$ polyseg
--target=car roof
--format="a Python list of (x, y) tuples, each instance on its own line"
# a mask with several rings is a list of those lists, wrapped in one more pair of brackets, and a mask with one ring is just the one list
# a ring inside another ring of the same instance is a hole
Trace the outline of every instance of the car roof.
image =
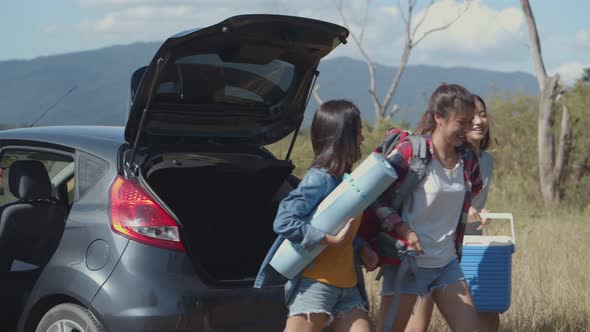
[(121, 126), (48, 126), (44, 127), (36, 127), (15, 129), (0, 131), (0, 141), (6, 141), (19, 140), (44, 144), (52, 144), (84, 151), (98, 156), (110, 161), (114, 161), (122, 144), (125, 144), (124, 135), (125, 128)]

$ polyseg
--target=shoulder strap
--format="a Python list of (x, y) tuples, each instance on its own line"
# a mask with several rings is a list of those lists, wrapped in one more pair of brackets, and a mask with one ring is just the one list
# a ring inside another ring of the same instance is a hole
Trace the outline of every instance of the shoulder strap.
[(391, 206), (396, 210), (400, 208), (402, 203), (424, 178), (426, 171), (426, 167), (430, 159), (430, 152), (425, 138), (420, 135), (410, 135), (406, 138), (412, 143), (412, 154), (408, 171), (402, 185), (397, 190), (395, 194), (392, 198)]
[(420, 180), (425, 176), (425, 170), (430, 158), (430, 152), (426, 140), (423, 136), (419, 135), (411, 135), (406, 138), (412, 143), (412, 157), (409, 169), (417, 173)]
[(384, 156), (388, 156), (397, 146), (402, 138), (403, 132), (399, 131), (401, 132), (398, 132), (392, 133), (386, 136), (381, 144), (377, 147), (376, 151), (380, 153)]

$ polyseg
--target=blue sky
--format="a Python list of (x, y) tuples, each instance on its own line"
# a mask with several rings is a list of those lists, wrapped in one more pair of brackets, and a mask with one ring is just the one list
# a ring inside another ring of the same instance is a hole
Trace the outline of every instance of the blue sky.
[[(179, 31), (215, 23), (228, 16), (254, 12), (277, 13), (310, 17), (342, 23), (332, 0), (86, 0), (46, 0), (42, 1), (20, 0), (4, 0), (0, 14), (0, 60), (25, 59), (104, 47), (115, 44), (127, 44), (138, 41), (160, 41)], [(528, 36), (518, 0), (475, 0), (451, 29), (429, 35), (413, 52), (409, 64), (429, 64), (447, 66), (466, 66), (507, 71), (521, 70), (533, 72), (528, 46)], [(569, 81), (573, 80), (584, 67), (590, 67), (590, 20), (586, 19), (590, 11), (590, 0), (574, 0), (554, 1), (532, 0), (531, 4), (539, 27), (546, 66), (550, 73), (559, 72)], [(402, 32), (400, 13), (395, 0), (372, 0), (369, 12), (369, 22), (366, 28), (364, 46), (376, 62), (397, 66), (401, 54)], [(463, 2), (458, 0), (438, 0), (425, 21), (424, 28), (434, 27), (451, 19), (463, 8)], [(344, 8), (352, 30), (358, 33), (365, 0), (343, 0)], [(334, 56), (360, 57), (358, 50), (350, 43), (335, 52)], [(421, 15), (422, 8), (418, 8), (417, 15)], [(420, 4), (429, 0), (419, 0)]]

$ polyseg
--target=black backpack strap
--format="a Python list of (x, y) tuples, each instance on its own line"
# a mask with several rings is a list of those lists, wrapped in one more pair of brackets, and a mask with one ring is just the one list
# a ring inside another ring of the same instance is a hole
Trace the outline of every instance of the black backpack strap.
[(388, 156), (398, 145), (400, 140), (400, 135), (398, 134), (391, 134), (393, 135), (388, 135), (383, 141), (377, 148), (376, 150), (384, 156)]
[(426, 159), (428, 155), (429, 151), (428, 146), (426, 140), (423, 136), (419, 135), (409, 135), (406, 139), (410, 141), (412, 145), (413, 153), (413, 157), (417, 157), (422, 159)]
[(412, 154), (408, 171), (404, 180), (404, 183), (401, 185), (393, 196), (391, 206), (398, 211), (402, 203), (418, 185), (424, 177), (426, 172), (426, 167), (430, 159), (430, 152), (425, 138), (420, 135), (409, 135), (406, 139), (412, 143)]

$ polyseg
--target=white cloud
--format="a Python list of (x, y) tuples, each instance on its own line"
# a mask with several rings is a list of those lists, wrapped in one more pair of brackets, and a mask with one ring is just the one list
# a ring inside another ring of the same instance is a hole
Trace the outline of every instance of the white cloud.
[[(427, 31), (444, 26), (461, 15), (449, 28), (431, 33), (412, 50), (409, 64), (426, 64), (448, 66), (467, 66), (491, 69), (518, 70), (529, 69), (530, 57), (526, 44), (527, 36), (521, 11), (516, 7), (510, 7), (499, 10), (492, 9), (482, 2), (474, 0), (465, 12), (464, 1), (454, 0), (442, 0), (435, 3), (428, 11), (428, 15), (415, 35), (418, 39)], [(373, 18), (367, 30), (366, 48), (377, 62), (393, 65), (398, 65), (402, 52), (404, 40), (403, 22), (399, 7), (381, 7), (377, 13), (371, 13)], [(413, 20), (414, 24), (420, 21), (426, 12), (424, 7), (415, 10)], [(404, 7), (401, 11), (406, 12), (408, 7)], [(350, 52), (358, 57), (358, 52)]]
[(110, 30), (115, 26), (117, 18), (121, 16), (119, 13), (113, 13), (115, 14), (110, 14), (96, 22), (94, 25), (95, 30), (99, 32), (109, 31)]
[(195, 22), (202, 22), (202, 18), (196, 6), (179, 5), (160, 7), (161, 6), (139, 5), (108, 13), (98, 20), (82, 22), (80, 26), (84, 32), (95, 35), (100, 39), (108, 39), (115, 43), (121, 43), (138, 41), (157, 40), (161, 40), (180, 31), (195, 27)]
[(581, 29), (576, 32), (576, 43), (578, 46), (585, 47), (590, 47), (590, 29)]
[(56, 24), (51, 24), (44, 27), (43, 27), (42, 31), (47, 34), (53, 34), (57, 32), (58, 30), (58, 28)]
[(575, 81), (581, 77), (585, 68), (590, 68), (590, 63), (586, 63), (584, 64), (580, 62), (575, 61), (571, 62), (565, 63), (556, 68), (553, 72), (556, 72), (560, 74), (560, 78), (562, 82), (569, 85), (575, 83)]
[[(88, 38), (107, 44), (162, 40), (180, 31), (211, 25), (231, 16), (247, 13), (273, 13), (308, 17), (341, 24), (341, 18), (332, 1), (302, 0), (295, 2), (287, 0), (202, 0), (198, 2), (186, 0), (157, 1), (153, 0), (75, 0), (84, 6), (102, 6), (108, 12), (96, 20), (83, 22), (79, 25)], [(449, 29), (431, 34), (413, 50), (409, 64), (423, 63), (427, 64), (475, 66), (489, 68), (507, 66), (512, 69), (521, 68), (523, 63), (530, 63), (528, 49), (519, 43), (527, 38), (523, 33), (523, 20), (519, 9), (512, 7), (499, 10), (491, 9), (479, 1), (473, 1), (468, 11)], [(404, 38), (403, 25), (399, 9), (395, 4), (381, 7), (374, 5), (369, 9), (369, 14), (363, 37), (363, 45), (375, 62), (391, 65), (397, 65), (401, 56)], [(457, 0), (441, 0), (432, 7), (422, 27), (423, 31), (446, 24), (461, 12), (462, 3)], [(345, 0), (344, 11), (352, 32), (360, 34), (365, 10), (365, 1)], [(331, 56), (362, 57), (350, 38), (348, 45), (339, 47)], [(418, 21), (424, 11), (418, 11), (413, 21)]]
[(148, 3), (152, 3), (157, 4), (157, 1), (151, 0), (78, 0), (78, 3), (83, 6), (101, 6), (105, 7), (112, 6), (125, 6), (141, 4)]
[[(181, 31), (212, 25), (231, 16), (250, 13), (274, 13), (308, 17), (339, 23), (340, 19), (336, 8), (330, 3), (312, 0), (300, 0), (295, 6), (292, 2), (285, 0), (251, 0), (247, 1), (225, 0), (204, 0), (197, 3), (193, 1), (182, 1), (158, 2), (147, 0), (78, 0), (87, 5), (110, 5), (108, 12), (96, 20), (87, 20), (80, 23), (81, 30), (86, 34), (104, 42), (119, 43), (128, 43), (138, 41), (147, 41), (162, 40)], [(351, 20), (352, 25), (358, 24), (357, 20)]]
[[(523, 25), (523, 16), (518, 8), (512, 7), (497, 11), (486, 6), (479, 1), (473, 1), (466, 11), (465, 5), (455, 0), (444, 0), (434, 4), (428, 12), (428, 16), (416, 34), (417, 39), (427, 31), (444, 26), (460, 15), (459, 19), (448, 29), (428, 35), (421, 46), (428, 49), (451, 49), (471, 53), (483, 53), (490, 49), (496, 49), (519, 37), (520, 32)], [(415, 21), (419, 21), (424, 15), (424, 9), (416, 17)]]
[(380, 11), (393, 17), (399, 15), (399, 9), (400, 8), (391, 6), (392, 7), (385, 6), (380, 8)]

